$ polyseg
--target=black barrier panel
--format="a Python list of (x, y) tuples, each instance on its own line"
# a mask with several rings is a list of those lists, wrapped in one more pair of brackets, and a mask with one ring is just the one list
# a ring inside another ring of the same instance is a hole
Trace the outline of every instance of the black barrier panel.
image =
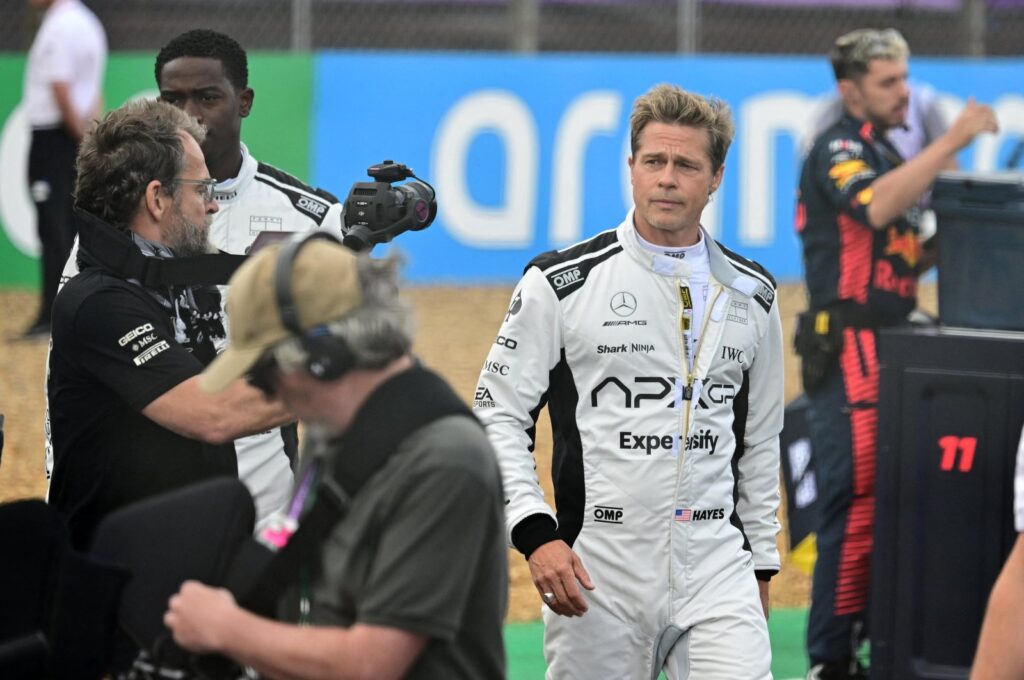
[(786, 406), (784, 416), (784, 426), (780, 438), (780, 447), (782, 455), (782, 471), (786, 494), (787, 516), (787, 524), (790, 551), (794, 549), (814, 531), (817, 505), (817, 489), (814, 463), (808, 426), (806, 420), (807, 401), (806, 396), (802, 395)]
[(927, 329), (883, 330), (879, 347), (881, 370), (876, 524), (871, 611), (872, 679), (967, 679), (990, 589), (1013, 543), (1013, 481), (1016, 447), (1024, 417), (1024, 334)]
[(942, 324), (974, 328), (1024, 330), (1024, 244), (1024, 172), (980, 173), (957, 172), (942, 174), (934, 186), (931, 205), (936, 214), (939, 255), (939, 316)]

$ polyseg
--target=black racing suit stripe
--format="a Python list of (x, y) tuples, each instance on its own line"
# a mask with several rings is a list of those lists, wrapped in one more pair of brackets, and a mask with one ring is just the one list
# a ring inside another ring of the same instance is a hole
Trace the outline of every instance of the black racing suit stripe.
[(733, 495), (734, 507), (729, 522), (738, 529), (744, 537), (743, 549), (752, 553), (750, 544), (737, 510), (737, 504), (739, 496), (739, 463), (745, 451), (745, 431), (749, 405), (749, 372), (744, 370), (742, 384), (733, 402), (733, 420), (732, 427), (735, 443), (735, 448), (731, 463), (733, 478)]
[(563, 347), (560, 362), (550, 371), (549, 392), (561, 395), (549, 407), (553, 438), (552, 477), (554, 488), (556, 512), (558, 523), (558, 536), (572, 547), (582, 527), (586, 499), (582, 455), (582, 445), (576, 417), (576, 409), (578, 401), (578, 393)]

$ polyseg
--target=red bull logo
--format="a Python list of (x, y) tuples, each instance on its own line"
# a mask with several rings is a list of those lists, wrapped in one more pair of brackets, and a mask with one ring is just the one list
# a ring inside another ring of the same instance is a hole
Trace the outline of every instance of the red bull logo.
[(915, 267), (920, 258), (920, 245), (916, 236), (913, 232), (908, 232), (901, 234), (898, 233), (895, 227), (889, 227), (888, 232), (888, 242), (884, 251), (885, 255), (899, 255), (911, 268)]

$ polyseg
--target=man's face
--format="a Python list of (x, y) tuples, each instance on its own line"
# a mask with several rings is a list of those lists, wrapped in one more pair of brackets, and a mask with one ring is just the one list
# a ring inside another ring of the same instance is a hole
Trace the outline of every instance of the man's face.
[(237, 91), (224, 72), (223, 64), (216, 58), (181, 57), (165, 64), (159, 78), (160, 99), (182, 109), (199, 120), (206, 128), (208, 133), (202, 150), (212, 165), (225, 155), (237, 152), (240, 142), (241, 119), (249, 115), (253, 98), (252, 90), (248, 88)]
[(908, 112), (910, 93), (908, 83), (908, 65), (905, 59), (880, 59), (871, 60), (866, 74), (851, 82), (852, 86), (851, 96), (862, 110), (861, 117), (869, 121), (876, 127), (884, 130), (905, 124)]
[(638, 138), (638, 147), (629, 162), (635, 208), (634, 219), (637, 230), (643, 238), (654, 244), (677, 247), (691, 245), (697, 242), (701, 214), (711, 195), (720, 185), (724, 165), (714, 172), (708, 151), (710, 135), (706, 129), (667, 123), (653, 122), (645, 125)]
[[(217, 212), (218, 206), (214, 200), (206, 200), (203, 186), (189, 183), (182, 183), (175, 186), (175, 192), (170, 211), (161, 229), (161, 236), (163, 243), (172, 249), (178, 256), (185, 257), (211, 252), (211, 247), (208, 241), (208, 233), (213, 213)], [(202, 180), (210, 178), (200, 147), (193, 137), (184, 133), (180, 133), (185, 153), (185, 162), (179, 180)]]

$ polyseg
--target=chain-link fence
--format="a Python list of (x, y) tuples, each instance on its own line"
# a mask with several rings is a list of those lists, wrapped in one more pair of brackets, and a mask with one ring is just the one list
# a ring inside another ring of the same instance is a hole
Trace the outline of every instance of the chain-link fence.
[[(834, 37), (848, 30), (867, 26), (900, 28), (917, 55), (1016, 55), (1024, 53), (1024, 0), (648, 0), (87, 0), (107, 28), (111, 49), (153, 51), (179, 32), (197, 27), (213, 28), (234, 36), (249, 50), (367, 49), (620, 52), (660, 52), (825, 54)], [(22, 51), (29, 43), (39, 15), (23, 0), (0, 0), (0, 51)]]

